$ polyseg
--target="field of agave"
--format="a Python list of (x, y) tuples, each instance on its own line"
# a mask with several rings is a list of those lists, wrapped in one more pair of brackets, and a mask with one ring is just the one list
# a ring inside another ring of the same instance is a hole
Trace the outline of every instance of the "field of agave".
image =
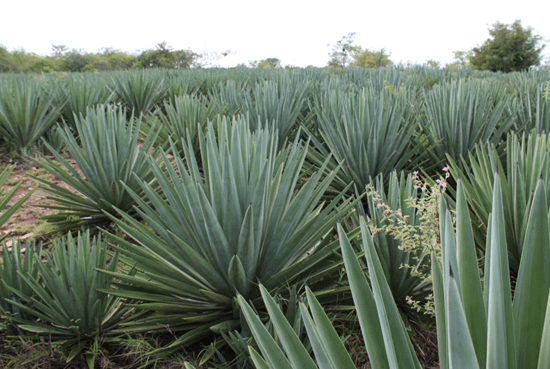
[[(414, 327), (423, 326), (436, 333), (439, 368), (550, 368), (550, 360), (550, 124), (550, 74), (548, 69), (506, 74), (418, 67), (377, 69), (196, 70), (44, 75), (0, 75), (0, 144), (25, 161), (31, 161), (68, 186), (61, 187), (43, 177), (35, 178), (54, 205), (46, 219), (55, 230), (45, 244), (4, 243), (0, 269), (0, 322), (4, 342), (47, 343), (70, 361), (93, 367), (161, 367), (160, 358), (180, 367), (261, 368), (420, 368), (426, 364)], [(15, 190), (0, 190), (0, 227), (32, 193), (10, 206)], [(358, 321), (363, 340), (349, 347), (348, 325)], [(23, 367), (19, 360), (2, 355), (3, 367)], [(115, 365), (115, 356), (134, 356), (134, 362)], [(0, 185), (7, 181), (13, 166), (6, 167), (0, 176)]]

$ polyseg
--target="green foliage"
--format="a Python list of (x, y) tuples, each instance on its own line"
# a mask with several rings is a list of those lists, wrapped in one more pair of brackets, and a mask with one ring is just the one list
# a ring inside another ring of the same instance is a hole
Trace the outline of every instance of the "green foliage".
[(130, 55), (119, 50), (108, 48), (104, 48), (94, 55), (83, 68), (83, 71), (114, 71), (129, 70), (134, 64), (137, 58), (133, 55)]
[(545, 95), (545, 91), (549, 91), (548, 82), (546, 87), (544, 84), (539, 84), (534, 92), (531, 91), (527, 88), (517, 97), (511, 101), (511, 109), (516, 115), (515, 127), (517, 131), (522, 130), (526, 132), (530, 132), (534, 130), (538, 133), (550, 133), (550, 97)]
[(371, 68), (388, 67), (394, 63), (389, 59), (390, 55), (385, 53), (385, 49), (382, 49), (378, 51), (373, 51), (366, 49), (362, 49), (357, 51), (353, 56), (355, 60), (351, 65), (351, 66), (367, 68)]
[[(116, 253), (109, 259), (106, 244), (99, 238), (93, 238), (87, 233), (77, 235), (76, 239), (69, 234), (66, 238), (59, 239), (54, 242), (54, 249), (47, 257), (47, 262), (43, 263), (38, 255), (34, 257), (40, 277), (22, 271), (19, 276), (35, 295), (30, 295), (14, 286), (10, 290), (20, 302), (13, 300), (8, 302), (36, 319), (14, 317), (13, 320), (21, 329), (49, 339), (63, 350), (70, 350), (69, 360), (85, 349), (93, 345), (118, 340), (111, 335), (113, 330), (120, 322), (122, 317), (129, 312), (129, 308), (122, 305), (120, 299), (108, 294), (112, 278), (104, 273), (99, 273), (96, 269), (101, 268), (113, 273), (117, 267), (118, 257)], [(86, 350), (89, 368), (93, 367), (94, 358), (94, 350)], [(30, 334), (28, 338), (36, 337)]]
[(25, 73), (29, 72), (40, 73), (46, 73), (60, 70), (61, 66), (59, 65), (58, 61), (50, 57), (43, 57), (39, 56), (34, 53), (30, 53), (20, 50), (9, 51), (0, 45), (0, 73)]
[(80, 72), (89, 70), (88, 66), (92, 64), (93, 54), (84, 52), (83, 50), (78, 50), (74, 49), (67, 52), (63, 55), (63, 61), (62, 59), (63, 66), (63, 70), (70, 72)]
[(250, 62), (251, 66), (254, 68), (267, 69), (280, 68), (282, 67), (280, 59), (276, 58), (268, 58), (257, 61), (254, 61)]
[(429, 148), (432, 158), (432, 162), (442, 168), (446, 154), (454, 160), (458, 160), (462, 157), (467, 157), (469, 151), (473, 149), (476, 144), (489, 142), (496, 144), (500, 141), (504, 133), (512, 127), (512, 117), (508, 117), (504, 114), (507, 103), (506, 98), (498, 99), (493, 97), (494, 89), (482, 83), (474, 81), (461, 81), (437, 85), (428, 91), (424, 92), (423, 116), (421, 120), (424, 130), (430, 143)]
[[(442, 196), (440, 202), (439, 223), (442, 252), (431, 249), (432, 266), (440, 364), (441, 368), (511, 368), (526, 367), (543, 369), (548, 364), (550, 324), (549, 306), (550, 270), (544, 265), (549, 256), (550, 234), (544, 187), (540, 179), (534, 195), (534, 205), (529, 213), (526, 240), (513, 298), (508, 263), (501, 187), (498, 175), (494, 177), (493, 208), (486, 248), (485, 266), (480, 274), (470, 218), (462, 187), (458, 184), (456, 213), (452, 216)], [(372, 368), (421, 368), (393, 299), (367, 223), (362, 217), (360, 224), (370, 280), (370, 286), (341, 225), (338, 229), (345, 267)], [(242, 297), (237, 299), (263, 356), (252, 348), (248, 348), (257, 368), (296, 368), (300, 367), (345, 368), (354, 366), (345, 362), (349, 358), (325, 313), (308, 290), (307, 295), (311, 317), (304, 303), (300, 304), (301, 312), (315, 355), (315, 362), (304, 349), (297, 336), (263, 288), (262, 295), (278, 336), (284, 342), (283, 349), (279, 348), (258, 317)]]
[(471, 67), (478, 70), (484, 70), (508, 72), (528, 70), (531, 66), (540, 65), (543, 50), (545, 46), (542, 42), (542, 37), (534, 34), (531, 27), (524, 28), (518, 19), (511, 24), (505, 24), (496, 22), (489, 31), (491, 38), (487, 39), (483, 45), (472, 49), (472, 54), (468, 56)]
[(328, 63), (328, 67), (335, 67), (342, 68), (350, 66), (353, 62), (353, 58), (355, 54), (361, 51), (361, 47), (356, 45), (355, 46), (355, 42), (356, 32), (351, 32), (344, 36), (338, 41), (333, 46), (330, 53), (329, 52), (330, 59)]
[(35, 83), (24, 81), (16, 81), (12, 83), (5, 83), (0, 86), (0, 95), (2, 98), (0, 101), (0, 135), (4, 137), (10, 145), (23, 154), (31, 154), (36, 148), (38, 142), (42, 136), (61, 116), (62, 105), (55, 105), (50, 97)]
[(296, 131), (296, 127), (300, 121), (302, 111), (307, 102), (308, 83), (300, 81), (300, 79), (285, 75), (277, 80), (267, 81), (261, 81), (254, 86), (253, 90), (250, 94), (246, 94), (243, 103), (243, 113), (247, 115), (250, 120), (250, 128), (254, 130), (265, 127), (269, 129), (273, 128), (277, 131), (279, 139), (278, 143), (280, 147), (285, 141), (294, 138), (290, 135)]
[(217, 331), (236, 329), (241, 324), (233, 300), (237, 292), (252, 300), (260, 297), (257, 280), (271, 290), (282, 288), (282, 284), (318, 280), (334, 266), (336, 241), (331, 237), (335, 217), (347, 218), (354, 202), (337, 197), (333, 202), (325, 204), (319, 201), (336, 173), (324, 177), (324, 167), (297, 188), (307, 150), (298, 141), (278, 151), (276, 133), (264, 129), (251, 133), (245, 119), (238, 118), (231, 124), (219, 124), (216, 132), (210, 123), (206, 137), (200, 133), (202, 171), (191, 147), (184, 145), (185, 162), (176, 154), (173, 161), (163, 154), (163, 166), (149, 159), (160, 188), (143, 183), (142, 187), (150, 204), (134, 195), (139, 205), (139, 214), (149, 225), (145, 228), (129, 215), (121, 212), (122, 220), (112, 219), (135, 243), (116, 237), (120, 251), (128, 257), (128, 263), (137, 262), (136, 267), (141, 273), (132, 278), (116, 275), (121, 280), (113, 294), (143, 300), (137, 307), (156, 313), (138, 320), (128, 329), (186, 331), (172, 347), (191, 342)]
[[(300, 341), (296, 333), (264, 286), (260, 285), (262, 296), (275, 329), (275, 335), (269, 332), (242, 296), (238, 295), (237, 299), (247, 322), (264, 358), (262, 358), (254, 348), (249, 348), (251, 356), (257, 368), (316, 368), (315, 362), (310, 356), (308, 352)], [(347, 354), (343, 345), (322, 308), (309, 289), (307, 290), (311, 313), (302, 301), (300, 305), (300, 312), (311, 340), (313, 349), (318, 360), (329, 367), (338, 368), (354, 368), (353, 363)], [(280, 347), (272, 336), (276, 336), (281, 340)]]
[[(375, 248), (369, 228), (363, 217), (361, 223), (361, 230), (372, 288), (371, 288), (342, 227), (338, 226), (339, 238), (346, 270), (369, 358), (371, 368), (421, 368), (402, 319), (394, 302)], [(300, 302), (300, 312), (316, 359), (311, 358), (286, 320), (281, 318), (282, 312), (275, 306), (266, 291), (261, 286), (262, 296), (274, 325), (276, 333), (283, 343), (283, 349), (280, 348), (241, 295), (237, 298), (252, 333), (260, 348), (263, 357), (251, 347), (249, 350), (257, 368), (300, 368), (304, 367), (321, 368), (354, 368), (353, 363), (325, 312), (311, 291), (306, 287), (307, 303)]]
[(145, 50), (139, 55), (138, 55), (136, 63), (132, 66), (135, 68), (160, 68), (183, 69), (189, 69), (194, 63), (199, 56), (199, 55), (189, 50), (173, 50), (172, 47), (168, 46), (166, 42), (160, 42), (154, 50)]
[[(312, 348), (306, 335), (305, 327), (300, 313), (299, 298), (295, 286), (290, 289), (289, 298), (284, 298), (279, 294), (275, 294), (270, 300), (269, 311), (273, 311), (275, 306), (284, 313), (284, 317), (295, 333), (302, 341), (306, 350), (311, 353)], [(253, 347), (255, 350), (259, 350), (259, 346), (251, 336), (250, 328), (248, 326), (240, 332), (236, 331), (222, 332), (222, 336), (237, 356), (236, 363), (238, 367), (247, 367), (253, 365), (253, 359), (249, 352), (249, 347)], [(281, 316), (277, 315), (278, 321), (267, 320), (264, 324), (265, 328), (274, 338), (276, 344), (282, 349), (286, 343), (284, 337), (279, 336), (277, 330), (277, 325), (281, 320)], [(264, 286), (260, 286), (260, 290), (263, 295), (267, 293)], [(258, 309), (254, 311), (258, 314)], [(204, 362), (202, 358), (201, 363)]]
[(331, 52), (329, 53), (330, 59), (328, 63), (328, 67), (336, 67), (340, 68), (351, 67), (376, 68), (383, 67), (387, 67), (393, 64), (389, 57), (390, 55), (385, 53), (385, 49), (383, 48), (379, 51), (364, 49), (360, 46), (355, 44), (356, 32), (352, 32), (343, 37), (333, 45)]
[[(137, 145), (141, 119), (134, 119), (133, 114), (127, 120), (125, 109), (101, 105), (94, 108), (88, 108), (86, 116), (80, 116), (75, 122), (79, 143), (68, 127), (60, 130), (59, 134), (75, 162), (75, 167), (70, 163), (53, 147), (46, 145), (56, 158), (57, 162), (45, 157), (36, 163), (56, 177), (65, 182), (73, 191), (66, 189), (40, 177), (33, 177), (57, 204), (45, 206), (62, 212), (47, 215), (46, 219), (64, 228), (82, 224), (94, 224), (109, 221), (105, 213), (116, 214), (115, 207), (130, 212), (134, 203), (127, 189), (133, 189), (135, 193), (141, 194), (140, 182), (154, 183), (154, 176), (147, 158), (157, 137), (152, 133), (139, 148)], [(76, 224), (68, 219), (78, 219)]]
[[(15, 290), (27, 297), (31, 297), (35, 295), (32, 289), (24, 280), (24, 276), (28, 276), (35, 280), (39, 279), (38, 275), (39, 261), (42, 256), (42, 246), (36, 251), (36, 243), (29, 243), (22, 245), (20, 240), (12, 240), (11, 247), (8, 247), (4, 241), (2, 244), (2, 261), (0, 264), (0, 312), (2, 316), (2, 328), (12, 331), (15, 326), (11, 319), (29, 319), (30, 317), (26, 312), (18, 307), (11, 304), (11, 302), (19, 302), (24, 301), (17, 294), (13, 292)], [(34, 258), (37, 254), (38, 259)]]
[(9, 51), (0, 44), (0, 73), (28, 73), (69, 72), (91, 72), (114, 71), (137, 69), (159, 68), (178, 69), (188, 69), (193, 66), (199, 66), (202, 56), (190, 50), (174, 50), (164, 42), (157, 44), (155, 49), (144, 50), (138, 56), (110, 48), (103, 48), (96, 52), (87, 52), (81, 49), (70, 49), (64, 45), (53, 45), (51, 56), (41, 56), (21, 49)]
[(106, 104), (112, 99), (112, 93), (106, 85), (94, 82), (92, 78), (87, 78), (81, 75), (73, 75), (68, 77), (64, 83), (59, 83), (55, 91), (57, 104), (64, 105), (63, 116), (64, 121), (71, 129), (76, 130), (75, 122), (81, 115), (85, 115), (88, 108), (101, 104)]
[[(440, 179), (433, 187), (419, 180), (417, 172), (406, 176), (403, 171), (399, 177), (396, 172), (392, 172), (387, 182), (381, 174), (367, 186), (367, 209), (357, 212), (367, 218), (375, 246), (388, 283), (398, 307), (404, 311), (408, 308), (412, 308), (434, 316), (429, 255), (429, 248), (440, 249), (438, 221), (439, 198), (444, 192), (447, 185), (446, 178)], [(359, 217), (353, 216), (354, 225), (360, 226)]]
[(448, 69), (455, 70), (463, 68), (467, 68), (470, 67), (469, 60), (469, 59), (473, 54), (474, 53), (470, 50), (471, 51), (453, 51), (453, 59), (456, 61), (445, 66)]
[(382, 174), (388, 179), (390, 171), (403, 169), (409, 165), (414, 156), (422, 146), (413, 135), (418, 123), (417, 118), (409, 102), (411, 91), (401, 90), (395, 93), (383, 90), (379, 92), (364, 88), (360, 93), (347, 93), (340, 91), (325, 91), (314, 102), (321, 135), (329, 150), (323, 147), (321, 143), (314, 144), (319, 151), (311, 153), (311, 161), (322, 163), (327, 154), (331, 153), (338, 162), (342, 164), (342, 169), (338, 175), (339, 183), (333, 184), (340, 190), (352, 181), (358, 189), (362, 189), (369, 183), (370, 178)]
[(157, 141), (160, 145), (163, 145), (168, 149), (169, 138), (174, 142), (174, 146), (180, 154), (183, 154), (183, 141), (191, 145), (194, 149), (195, 153), (199, 154), (199, 131), (204, 133), (208, 122), (215, 121), (217, 116), (225, 114), (228, 110), (225, 106), (218, 104), (216, 101), (210, 102), (205, 98), (198, 96), (183, 95), (177, 96), (164, 104), (164, 112), (158, 110), (155, 115), (147, 118), (142, 128), (142, 135), (146, 138), (154, 134), (156, 130), (160, 130)]
[[(456, 179), (461, 178), (466, 198), (472, 209), (472, 216), (475, 220), (474, 232), (478, 244), (482, 249), (487, 236), (490, 223), (489, 215), (493, 206), (493, 185), (497, 172), (501, 186), (504, 195), (502, 201), (507, 246), (509, 251), (510, 265), (513, 270), (517, 270), (523, 253), (526, 234), (527, 217), (533, 204), (533, 195), (542, 175), (545, 184), (550, 183), (550, 162), (547, 158), (550, 154), (550, 138), (544, 134), (540, 135), (533, 132), (529, 134), (519, 135), (512, 133), (507, 136), (505, 148), (505, 156), (501, 158), (493, 145), (478, 145), (468, 158), (463, 159), (462, 167), (449, 157), (449, 165), (452, 175)], [(550, 198), (550, 187), (545, 187), (546, 198)]]
[(167, 90), (164, 79), (160, 76), (155, 74), (150, 74), (142, 72), (133, 72), (133, 73), (122, 75), (114, 79), (114, 91), (115, 99), (121, 102), (127, 108), (129, 112), (137, 116), (153, 111), (156, 105), (163, 101), (166, 96)]
[[(182, 346), (222, 331), (227, 343), (217, 339), (200, 357), (234, 358), (227, 344), (244, 358), (231, 363), (262, 365), (261, 351), (244, 322), (244, 300), (261, 317), (261, 323), (272, 337), (286, 364), (302, 362), (296, 355), (313, 352), (315, 366), (335, 360), (332, 366), (345, 367), (343, 353), (328, 355), (341, 338), (328, 335), (329, 325), (317, 319), (311, 291), (292, 313), (288, 283), (300, 291), (305, 283), (333, 319), (334, 311), (351, 311), (349, 288), (355, 289), (357, 311), (368, 305), (363, 324), (372, 365), (415, 367), (407, 336), (416, 334), (409, 327), (403, 339), (400, 326), (420, 318), (423, 323), (433, 316), (421, 316), (410, 307), (434, 313), (440, 331), (441, 366), (506, 366), (515, 360), (548, 368), (550, 324), (543, 290), (549, 289), (545, 272), (537, 262), (548, 258), (547, 251), (532, 245), (544, 244), (548, 189), (548, 70), (533, 70), (525, 73), (496, 74), (463, 68), (455, 70), (426, 67), (303, 69), (145, 70), (142, 86), (128, 88), (127, 101), (121, 89), (114, 99), (127, 109), (96, 106), (108, 97), (117, 80), (138, 79), (133, 73), (1, 75), (1, 88), (30, 83), (44, 96), (53, 95), (53, 105), (64, 105), (64, 118), (74, 129), (52, 125), (41, 136), (61, 161), (49, 170), (71, 185), (70, 192), (45, 183), (49, 178), (35, 172), (63, 212), (48, 218), (60, 226), (90, 225), (118, 218), (110, 230), (118, 235), (115, 245), (123, 254), (118, 261), (136, 267), (136, 275), (106, 270), (102, 273), (117, 280), (116, 289), (104, 290), (130, 300), (137, 314), (116, 329), (135, 338), (135, 330), (163, 335), (157, 344), (150, 337), (152, 357), (168, 340), (178, 337), (167, 352), (181, 352)], [(449, 161), (453, 179), (427, 185), (406, 173), (416, 169), (431, 174)], [(6, 323), (27, 313), (4, 299)], [(7, 197), (13, 196), (12, 188), (1, 189), (2, 219), (8, 219)], [(274, 310), (287, 307), (285, 317), (291, 328), (275, 328), (283, 323)], [(495, 205), (495, 171), (500, 179), (501, 205)], [(530, 135), (504, 137), (504, 130), (536, 131)], [(16, 265), (20, 252), (8, 253), (1, 260)], [(333, 224), (340, 220), (349, 233), (336, 235)], [(75, 162), (59, 153), (66, 141)], [(160, 159), (153, 147), (165, 145), (165, 155)], [(142, 120), (131, 118), (130, 109), (143, 112)], [(533, 294), (525, 286), (543, 279)], [(445, 204), (438, 203), (442, 189), (448, 192)], [(368, 196), (355, 199), (371, 183)], [(346, 265), (344, 270), (338, 246), (341, 243)], [(488, 306), (498, 306), (489, 320)], [(357, 269), (349, 261), (359, 257)], [(497, 363), (500, 358), (508, 356), (504, 365)], [(367, 349), (352, 347), (354, 354)], [(460, 176), (460, 188), (452, 188)]]
[[(533, 206), (528, 213), (527, 229), (514, 294), (512, 298), (506, 239), (503, 200), (499, 175), (495, 175), (493, 189), (492, 209), (485, 249), (485, 262), (482, 281), (480, 275), (469, 213), (461, 184), (458, 185), (456, 215), (453, 217), (442, 200), (440, 224), (442, 231), (443, 249), (441, 262), (432, 261), (440, 359), (441, 368), (460, 367), (496, 368), (500, 367), (515, 368), (519, 367), (544, 368), (547, 363), (548, 347), (540, 344), (549, 338), (546, 326), (550, 320), (547, 312), (550, 282), (550, 272), (544, 262), (549, 257), (550, 233), (548, 226), (548, 216), (543, 179), (539, 180), (533, 198)], [(455, 216), (457, 220), (455, 232), (453, 229), (452, 220)]]

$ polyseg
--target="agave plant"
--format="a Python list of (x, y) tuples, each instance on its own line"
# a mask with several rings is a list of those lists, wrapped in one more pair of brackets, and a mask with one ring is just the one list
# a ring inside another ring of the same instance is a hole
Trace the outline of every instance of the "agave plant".
[(482, 280), (477, 265), (477, 258), (469, 214), (462, 187), (458, 187), (456, 234), (453, 230), (450, 212), (442, 202), (441, 221), (443, 246), (441, 265), (433, 263), (434, 291), (438, 322), (438, 342), (441, 362), (448, 364), (441, 367), (498, 368), (516, 368), (520, 367), (545, 368), (550, 364), (550, 350), (547, 344), (550, 339), (550, 306), (549, 302), (550, 274), (545, 262), (550, 256), (550, 231), (548, 225), (548, 214), (543, 180), (540, 179), (535, 191), (533, 205), (529, 212), (524, 244), (515, 287), (512, 295), (507, 251), (502, 190), (498, 174), (493, 187), (493, 204), (487, 239), (485, 263)]
[(402, 171), (399, 176), (395, 171), (390, 173), (388, 180), (381, 175), (377, 176), (368, 186), (366, 209), (358, 203), (358, 211), (351, 217), (352, 223), (355, 227), (360, 227), (360, 215), (366, 218), (373, 231), (373, 240), (387, 281), (397, 305), (402, 309), (409, 306), (411, 301), (425, 301), (432, 292), (432, 287), (428, 280), (419, 276), (423, 269), (429, 269), (429, 257), (418, 244), (432, 242), (437, 236), (437, 229), (429, 226), (435, 220), (428, 217), (432, 206), (422, 202), (428, 189), (421, 185), (417, 177), (410, 173), (406, 175)]
[(154, 175), (146, 159), (156, 139), (154, 133), (147, 137), (139, 148), (137, 144), (141, 122), (141, 118), (134, 119), (132, 114), (127, 120), (125, 109), (108, 106), (98, 106), (87, 110), (87, 115), (78, 117), (75, 122), (78, 133), (80, 144), (67, 126), (59, 132), (76, 165), (72, 165), (57, 151), (46, 143), (46, 145), (56, 158), (57, 162), (45, 157), (35, 162), (57, 178), (65, 182), (72, 190), (64, 188), (44, 179), (33, 177), (37, 182), (41, 183), (44, 190), (52, 195), (48, 197), (57, 203), (46, 207), (62, 211), (46, 216), (46, 219), (63, 227), (70, 227), (80, 224), (96, 224), (108, 220), (104, 212), (116, 215), (115, 207), (129, 212), (135, 203), (126, 188), (134, 189), (135, 193), (140, 193), (139, 181), (154, 182)]
[(490, 87), (485, 87), (480, 83), (473, 81), (469, 82), (459, 81), (435, 86), (424, 94), (423, 115), (423, 128), (426, 133), (433, 151), (432, 155), (434, 162), (441, 163), (447, 155), (456, 160), (467, 156), (468, 152), (473, 149), (476, 144), (489, 142), (497, 145), (503, 134), (511, 128), (513, 123), (512, 116), (508, 117), (504, 115), (507, 99), (496, 99), (492, 97)]
[[(473, 152), (469, 154), (469, 170), (463, 170), (460, 165), (449, 157), (449, 167), (454, 178), (461, 178), (467, 200), (471, 207), (476, 226), (473, 231), (478, 244), (483, 249), (489, 223), (489, 215), (493, 206), (493, 185), (495, 178), (495, 173), (499, 173), (502, 190), (505, 195), (503, 199), (504, 216), (506, 227), (506, 241), (509, 249), (510, 265), (513, 270), (517, 270), (522, 253), (526, 230), (528, 215), (533, 204), (533, 195), (542, 174), (545, 184), (550, 183), (550, 162), (548, 158), (550, 151), (550, 138), (544, 134), (540, 135), (533, 131), (529, 134), (518, 135), (513, 133), (508, 134), (505, 144), (505, 156), (501, 157), (497, 149), (491, 145), (478, 145)], [(545, 190), (546, 198), (550, 198), (550, 186), (546, 186)], [(464, 168), (467, 160), (463, 160)], [(550, 204), (547, 205), (550, 210)]]
[(246, 99), (246, 96), (250, 94), (249, 88), (246, 83), (240, 80), (236, 81), (230, 80), (224, 83), (220, 83), (208, 91), (208, 99), (209, 101), (222, 106), (227, 106), (230, 110), (229, 115), (236, 115), (242, 112)]
[(545, 88), (545, 84), (540, 84), (536, 86), (536, 91), (532, 94), (528, 89), (512, 101), (511, 109), (517, 116), (514, 129), (518, 130), (522, 129), (528, 132), (535, 129), (537, 133), (550, 133), (550, 98), (544, 96)]
[[(361, 233), (365, 246), (365, 253), (371, 284), (368, 283), (364, 272), (357, 259), (357, 255), (351, 246), (343, 228), (339, 225), (338, 230), (345, 266), (370, 363), (372, 368), (420, 368), (419, 362), (391, 292), (373, 242), (370, 230), (364, 218), (361, 218)], [(239, 305), (243, 310), (244, 316), (261, 351), (261, 355), (250, 346), (249, 351), (257, 368), (355, 368), (352, 359), (345, 349), (329, 318), (311, 291), (306, 289), (307, 304), (300, 302), (300, 312), (306, 328), (308, 337), (314, 352), (314, 358), (311, 357), (288, 322), (274, 303), (266, 290), (262, 288), (262, 296), (274, 326), (276, 334), (281, 340), (283, 348), (279, 347), (248, 303), (242, 296), (238, 296)]]
[[(315, 108), (322, 137), (339, 163), (343, 163), (343, 167), (339, 175), (341, 186), (353, 182), (359, 189), (363, 189), (369, 182), (371, 178), (381, 174), (388, 176), (391, 171), (405, 168), (421, 146), (419, 142), (412, 146), (413, 134), (417, 126), (417, 119), (408, 102), (409, 95), (405, 89), (394, 94), (385, 91), (375, 92), (365, 89), (361, 93), (325, 92), (315, 103)], [(313, 152), (309, 159), (316, 163), (322, 163), (326, 151), (321, 145), (316, 145), (319, 154)]]
[[(306, 334), (304, 323), (299, 308), (300, 299), (295, 285), (290, 290), (289, 296), (285, 298), (276, 293), (271, 299), (274, 303), (284, 314), (284, 319), (286, 319), (298, 337), (302, 339), (306, 350), (311, 353), (312, 349)], [(258, 351), (258, 347), (252, 336), (249, 326), (245, 324), (241, 332), (232, 331), (222, 332), (222, 336), (236, 356), (237, 367), (252, 367), (254, 362), (250, 354), (249, 348), (251, 345)], [(268, 320), (263, 322), (266, 329), (274, 338), (277, 345), (282, 348), (283, 344), (281, 337), (277, 335), (273, 321)], [(262, 295), (269, 294), (263, 285), (259, 285)], [(202, 363), (206, 362), (207, 358), (203, 356)], [(262, 311), (255, 310), (256, 315)], [(246, 314), (244, 309), (242, 313)]]
[[(493, 209), (488, 237), (484, 270), (480, 273), (470, 218), (462, 186), (459, 181), (457, 192), (456, 231), (453, 226), (453, 217), (442, 198), (440, 216), (442, 248), (431, 250), (440, 364), (440, 368), (547, 368), (550, 363), (550, 272), (545, 264), (550, 252), (550, 233), (544, 186), (541, 178), (534, 196), (535, 200), (530, 212), (522, 258), (513, 296), (511, 286), (507, 253), (502, 193), (499, 177), (495, 176)], [(371, 282), (370, 286), (341, 227), (339, 233), (345, 265), (371, 366), (375, 368), (407, 368), (420, 367), (394, 303), (366, 222), (362, 218), (361, 227)], [(238, 300), (263, 355), (250, 348), (251, 354), (258, 368), (300, 368), (304, 367), (337, 368), (352, 368), (326, 315), (309, 292), (307, 297), (314, 319), (307, 332), (315, 351), (314, 363), (288, 323), (280, 319), (281, 313), (270, 301), (270, 296), (262, 290), (271, 318), (274, 322), (276, 333), (284, 343), (284, 351), (276, 346), (272, 337), (244, 299), (239, 296)], [(301, 312), (305, 322), (310, 321), (305, 305)]]
[(156, 105), (160, 103), (165, 99), (167, 92), (167, 88), (164, 84), (164, 79), (160, 76), (146, 73), (142, 72), (124, 74), (124, 77), (116, 77), (114, 80), (114, 98), (122, 103), (129, 111), (137, 116), (153, 111)]
[(293, 129), (297, 126), (302, 109), (306, 102), (307, 84), (302, 83), (287, 76), (279, 81), (262, 81), (257, 84), (250, 95), (245, 95), (246, 99), (244, 102), (243, 112), (249, 114), (251, 129), (255, 130), (260, 127), (274, 125), (279, 135), (279, 145), (281, 145), (289, 136)]
[(34, 280), (38, 280), (38, 264), (43, 252), (41, 246), (36, 252), (36, 247), (35, 243), (27, 243), (22, 245), (20, 240), (13, 240), (10, 248), (4, 241), (2, 244), (2, 262), (0, 265), (0, 312), (2, 316), (2, 324), (3, 328), (15, 327), (11, 320), (12, 318), (21, 319), (30, 319), (31, 317), (23, 311), (17, 307), (12, 305), (10, 302), (22, 302), (12, 290), (15, 290), (27, 297), (34, 296), (33, 290), (24, 280), (22, 276), (28, 276)]
[[(106, 274), (99, 273), (96, 269), (101, 268), (111, 272), (116, 271), (118, 260), (118, 253), (108, 257), (106, 243), (100, 238), (91, 238), (89, 231), (73, 238), (69, 233), (66, 238), (54, 240), (54, 250), (47, 257), (47, 262), (43, 263), (37, 254), (34, 261), (40, 276), (38, 280), (33, 273), (22, 270), (19, 275), (26, 285), (26, 289), (31, 289), (34, 295), (30, 295), (16, 286), (10, 286), (9, 290), (17, 297), (7, 302), (34, 318), (12, 318), (20, 329), (45, 337), (64, 350), (71, 350), (68, 356), (69, 361), (92, 344), (100, 344), (117, 341), (117, 337), (112, 335), (113, 331), (120, 322), (122, 317), (130, 312), (129, 308), (122, 305), (120, 299), (99, 290), (108, 291), (111, 283), (111, 278)], [(89, 368), (93, 368), (95, 357), (90, 351), (86, 353)]]
[(146, 120), (142, 127), (142, 135), (146, 138), (159, 130), (158, 142), (165, 144), (169, 142), (168, 137), (171, 138), (179, 152), (183, 153), (182, 141), (190, 141), (196, 153), (199, 153), (198, 132), (200, 131), (204, 132), (208, 122), (214, 120), (216, 116), (225, 114), (228, 110), (215, 103), (210, 103), (204, 98), (185, 95), (181, 96), (176, 96), (172, 101), (165, 103), (164, 108), (165, 113), (160, 111)]
[(240, 117), (229, 123), (218, 125), (217, 132), (210, 123), (206, 136), (199, 132), (202, 170), (190, 144), (184, 144), (185, 161), (176, 154), (173, 160), (163, 153), (164, 170), (161, 165), (149, 159), (160, 188), (142, 182), (145, 199), (127, 187), (139, 205), (137, 212), (149, 226), (144, 227), (130, 215), (120, 211), (121, 220), (111, 218), (135, 243), (116, 237), (121, 253), (137, 263), (138, 274), (134, 277), (112, 275), (121, 280), (115, 294), (144, 301), (136, 307), (155, 313), (131, 324), (127, 329), (187, 331), (174, 345), (191, 342), (210, 333), (240, 326), (239, 314), (232, 300), (238, 292), (250, 299), (259, 299), (258, 279), (269, 289), (277, 289), (287, 283), (307, 280), (316, 281), (335, 265), (334, 248), (338, 246), (331, 233), (335, 225), (335, 217), (347, 218), (354, 205), (353, 201), (339, 197), (327, 205), (319, 201), (336, 173), (324, 177), (323, 170), (312, 176), (298, 189), (297, 185), (307, 150), (297, 141), (278, 152), (277, 146), (278, 138), (274, 131), (261, 130), (251, 133), (245, 118)]
[(12, 146), (23, 154), (30, 154), (34, 150), (36, 145), (44, 133), (54, 124), (60, 119), (63, 106), (54, 104), (50, 98), (41, 89), (39, 85), (30, 82), (22, 81), (4, 84), (0, 88), (0, 94), (2, 98), (0, 101), (0, 135)]
[(78, 79), (75, 75), (71, 75), (67, 78), (66, 83), (57, 85), (57, 100), (64, 103), (63, 116), (64, 121), (71, 129), (76, 130), (75, 120), (81, 116), (86, 114), (87, 109), (102, 104), (108, 104), (111, 99), (113, 94), (106, 85), (82, 76)]

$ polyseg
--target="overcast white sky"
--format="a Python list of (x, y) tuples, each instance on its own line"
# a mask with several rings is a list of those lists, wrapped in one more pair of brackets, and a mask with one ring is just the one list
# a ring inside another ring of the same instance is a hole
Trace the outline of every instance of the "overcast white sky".
[[(290, 0), (265, 1), (241, 0), (226, 1), (220, 0), (159, 0), (151, 1), (107, 0), (77, 1), (71, 0), (0, 0), (0, 44), (11, 50), (22, 48), (40, 55), (50, 55), (53, 44), (94, 52), (105, 46), (131, 53), (153, 48), (163, 40), (176, 49), (190, 49), (196, 52), (232, 50), (232, 54), (217, 63), (222, 66), (230, 66), (271, 57), (279, 58), (283, 65), (306, 66), (310, 65), (323, 66), (328, 62), (330, 46), (350, 32), (357, 32), (356, 43), (364, 48), (379, 50), (384, 47), (395, 63), (425, 63), (429, 58), (444, 63), (452, 62), (453, 51), (470, 49), (483, 43), (489, 36), (487, 29), (497, 21), (508, 24), (519, 18), (525, 27), (530, 26), (546, 40), (550, 40), (550, 24), (549, 13), (542, 0), (502, 1), (469, 0), (459, 1), (413, 1), (395, 0), (391, 1), (343, 0), (336, 1)], [(550, 42), (544, 52), (546, 61), (550, 55)]]

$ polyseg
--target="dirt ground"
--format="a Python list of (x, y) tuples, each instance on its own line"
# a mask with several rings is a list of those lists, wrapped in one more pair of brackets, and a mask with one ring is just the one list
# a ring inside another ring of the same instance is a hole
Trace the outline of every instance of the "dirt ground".
[(35, 239), (39, 241), (44, 239), (46, 228), (46, 222), (39, 218), (56, 210), (42, 207), (42, 206), (55, 204), (55, 202), (46, 198), (49, 195), (43, 190), (38, 187), (38, 183), (28, 175), (31, 175), (45, 179), (65, 188), (70, 188), (62, 181), (57, 179), (48, 173), (34, 162), (24, 161), (20, 159), (9, 158), (5, 153), (0, 152), (0, 172), (8, 165), (16, 165), (8, 180), (0, 190), (0, 194), (3, 194), (10, 190), (21, 182), (22, 183), (15, 195), (10, 201), (8, 205), (12, 205), (28, 193), (34, 189), (34, 192), (8, 221), (7, 223), (0, 227), (0, 238), (6, 236), (5, 242), (9, 248), (12, 243), (12, 239), (30, 240)]

